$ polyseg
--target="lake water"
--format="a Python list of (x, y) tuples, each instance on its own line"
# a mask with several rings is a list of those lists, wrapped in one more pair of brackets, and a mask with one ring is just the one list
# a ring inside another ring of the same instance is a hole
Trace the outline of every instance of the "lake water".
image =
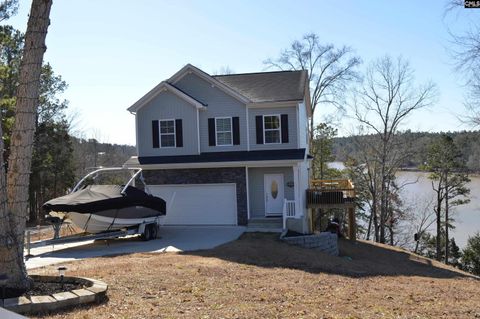
[[(458, 246), (464, 248), (466, 245), (468, 237), (473, 235), (477, 232), (480, 232), (480, 177), (470, 177), (472, 181), (466, 185), (470, 190), (470, 203), (453, 208), (453, 214), (455, 229), (450, 231), (450, 237), (454, 237)], [(417, 182), (406, 186), (402, 193), (402, 198), (407, 205), (410, 202), (427, 201), (435, 196), (430, 179), (428, 179), (428, 173), (420, 172), (402, 172), (398, 174), (398, 181), (414, 181), (418, 180)], [(435, 232), (434, 225), (429, 231)]]
[[(480, 177), (471, 176), (471, 182), (466, 185), (470, 190), (470, 203), (453, 208), (453, 214), (455, 229), (450, 231), (450, 237), (454, 237), (458, 246), (461, 248), (465, 247), (469, 236), (471, 236), (480, 231)], [(406, 206), (417, 204), (421, 207), (426, 202), (433, 198), (435, 194), (432, 188), (431, 180), (428, 179), (428, 173), (420, 172), (412, 172), (404, 171), (399, 173), (397, 177), (399, 184), (406, 182), (415, 182), (404, 187), (401, 193), (401, 196)], [(335, 162), (328, 165), (332, 168), (343, 169), (343, 163)], [(432, 233), (435, 233), (435, 224), (428, 230)]]

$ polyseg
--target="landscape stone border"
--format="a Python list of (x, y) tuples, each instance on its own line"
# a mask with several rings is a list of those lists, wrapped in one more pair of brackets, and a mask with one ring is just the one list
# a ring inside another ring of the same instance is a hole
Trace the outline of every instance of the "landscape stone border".
[[(83, 285), (85, 288), (47, 295), (39, 296), (32, 296), (28, 298), (24, 296), (4, 300), (4, 308), (20, 314), (31, 314), (58, 310), (69, 307), (96, 302), (101, 302), (106, 296), (108, 286), (105, 282), (94, 279), (82, 277), (73, 277), (65, 276), (62, 283), (78, 284)], [(60, 276), (53, 276), (31, 275), (30, 277), (36, 282), (49, 282), (60, 283)]]
[(339, 256), (338, 242), (338, 238), (337, 234), (332, 233), (328, 232), (323, 232), (318, 234), (310, 235), (297, 236), (287, 237), (282, 236), (281, 239), (289, 244), (295, 245), (307, 248), (316, 249), (324, 252), (331, 255), (335, 256)]

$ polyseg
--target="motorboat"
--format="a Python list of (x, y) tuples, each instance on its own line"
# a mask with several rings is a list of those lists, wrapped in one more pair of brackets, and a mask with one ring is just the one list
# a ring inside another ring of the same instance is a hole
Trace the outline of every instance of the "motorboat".
[[(166, 215), (166, 204), (164, 200), (148, 193), (148, 186), (143, 183), (143, 189), (134, 186), (137, 176), (143, 182), (142, 169), (101, 168), (90, 173), (80, 180), (69, 194), (48, 201), (41, 207), (52, 217), (60, 218), (61, 221), (69, 220), (76, 226), (82, 229), (87, 233), (97, 233), (122, 229), (141, 224), (158, 223), (160, 216)], [(102, 173), (111, 172), (129, 172), (131, 177), (125, 185), (107, 184), (92, 184)]]

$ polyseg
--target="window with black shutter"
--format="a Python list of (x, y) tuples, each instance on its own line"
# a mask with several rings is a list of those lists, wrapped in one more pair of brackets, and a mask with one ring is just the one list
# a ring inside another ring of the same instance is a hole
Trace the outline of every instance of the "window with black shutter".
[(176, 119), (175, 122), (176, 143), (176, 147), (183, 147), (183, 130), (182, 119)]
[(215, 122), (215, 118), (209, 118), (208, 121), (208, 132), (209, 142), (209, 146), (216, 146)]
[(289, 138), (288, 119), (288, 114), (282, 114), (281, 117), (281, 142), (284, 143), (289, 143)]
[(259, 144), (264, 144), (263, 125), (263, 116), (257, 116), (255, 117), (256, 125), (256, 143)]
[(152, 147), (155, 148), (159, 148), (159, 121), (157, 120), (152, 120)]

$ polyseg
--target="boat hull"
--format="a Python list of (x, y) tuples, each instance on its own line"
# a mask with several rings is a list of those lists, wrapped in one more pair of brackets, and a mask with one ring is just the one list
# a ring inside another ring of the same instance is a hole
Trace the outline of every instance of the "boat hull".
[(117, 210), (109, 210), (101, 212), (91, 213), (93, 214), (73, 212), (61, 213), (50, 213), (50, 215), (55, 215), (64, 219), (70, 220), (74, 225), (88, 233), (101, 233), (101, 232), (117, 230), (134, 226), (144, 223), (158, 223), (160, 216), (156, 211), (143, 207), (130, 207)]

